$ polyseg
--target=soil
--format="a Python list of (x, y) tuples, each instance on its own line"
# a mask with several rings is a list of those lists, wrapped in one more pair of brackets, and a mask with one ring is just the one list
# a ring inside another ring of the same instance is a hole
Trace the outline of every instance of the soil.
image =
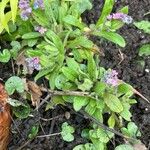
[[(67, 108), (61, 106), (57, 106), (54, 110), (44, 112), (44, 104), (39, 110), (39, 112), (34, 111), (33, 113), (34, 117), (30, 117), (29, 119), (22, 120), (14, 119), (15, 124), (12, 125), (12, 134), (9, 146), (9, 150), (16, 150), (20, 147), (26, 144), (22, 150), (57, 150), (61, 149), (66, 150), (70, 150), (76, 145), (82, 143), (87, 143), (86, 139), (81, 138), (80, 134), (83, 128), (88, 127), (89, 121), (76, 114), (71, 110)], [(119, 73), (119, 78), (129, 83), (141, 93), (148, 99), (150, 100), (150, 57), (138, 57), (138, 50), (141, 45), (150, 42), (150, 36), (142, 32), (137, 29), (132, 25), (125, 26), (118, 32), (125, 37), (127, 44), (126, 48), (121, 48), (109, 42), (105, 41), (101, 44), (98, 39), (94, 39), (98, 46), (103, 48), (105, 56), (100, 58), (101, 60), (101, 65), (107, 68), (111, 68), (116, 69)], [(139, 102), (131, 108), (133, 116), (132, 119), (138, 126), (142, 134), (141, 141), (148, 147), (150, 147), (150, 105), (142, 99), (137, 96), (135, 97)], [(30, 129), (30, 127), (38, 123), (40, 124), (41, 128), (39, 135), (57, 133), (59, 133), (61, 128), (61, 124), (66, 121), (77, 129), (75, 135), (75, 139), (73, 142), (69, 143), (63, 141), (60, 135), (49, 137), (51, 138), (35, 138), (34, 140), (30, 141), (27, 140), (27, 135)], [(150, 19), (150, 16), (143, 15), (148, 12), (150, 7), (150, 0), (116, 0), (114, 12), (118, 9), (126, 5), (129, 5), (129, 13), (133, 18), (134, 20), (139, 21), (145, 19)], [(87, 24), (95, 23), (99, 16), (103, 5), (104, 0), (94, 0), (93, 4), (94, 6), (92, 10), (87, 12), (83, 15), (83, 19)], [(4, 79), (4, 81), (14, 73), (10, 72), (8, 75), (8, 70), (12, 70), (11, 67), (11, 63), (8, 65), (4, 65), (0, 64), (0, 78)], [(38, 118), (56, 118), (51, 121), (44, 121)], [(110, 143), (110, 147), (109, 150), (114, 149), (113, 144)], [(66, 112), (70, 114), (70, 118), (66, 117)], [(144, 67), (139, 62), (144, 61)], [(119, 142), (120, 140), (116, 141)]]

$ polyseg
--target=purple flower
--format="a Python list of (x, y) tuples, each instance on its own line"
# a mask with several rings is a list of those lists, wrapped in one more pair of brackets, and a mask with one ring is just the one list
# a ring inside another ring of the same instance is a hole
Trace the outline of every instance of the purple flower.
[(34, 4), (33, 5), (34, 9), (38, 9), (39, 8), (44, 9), (44, 4), (43, 0), (34, 0)]
[(115, 70), (110, 70), (105, 73), (107, 74), (105, 74), (103, 79), (102, 80), (109, 85), (113, 86), (117, 86), (118, 84), (118, 72)]
[(35, 29), (35, 31), (37, 31), (42, 34), (44, 34), (47, 30), (47, 29), (41, 26), (36, 26)]
[(20, 0), (19, 3), (19, 7), (21, 12), (20, 15), (22, 19), (26, 21), (26, 19), (27, 21), (32, 11), (32, 8), (30, 6), (30, 1), (28, 0)]
[(24, 61), (26, 61), (29, 72), (31, 72), (31, 73), (35, 70), (40, 70), (41, 68), (40, 61), (38, 57), (33, 57), (31, 58), (26, 58), (26, 60)]
[(132, 17), (126, 14), (122, 13), (114, 13), (111, 15), (107, 16), (107, 19), (110, 20), (115, 19), (123, 21), (123, 22), (128, 24), (132, 23), (133, 19)]

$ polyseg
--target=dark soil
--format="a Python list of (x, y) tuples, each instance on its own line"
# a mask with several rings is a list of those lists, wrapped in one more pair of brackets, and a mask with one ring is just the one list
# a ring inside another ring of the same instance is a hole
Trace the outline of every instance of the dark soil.
[[(55, 136), (48, 138), (37, 138), (27, 144), (22, 150), (57, 150), (61, 149), (66, 150), (70, 150), (76, 145), (82, 143), (86, 143), (86, 140), (81, 138), (80, 134), (83, 128), (88, 126), (89, 122), (73, 112), (67, 108), (59, 106), (53, 110), (45, 112), (44, 110), (45, 106), (42, 106), (38, 112), (33, 112), (34, 117), (32, 117), (26, 120), (15, 120), (15, 125), (12, 126), (12, 136), (10, 141), (9, 150), (16, 150), (25, 143), (28, 142), (27, 138), (27, 134), (31, 126), (37, 124), (35, 123), (40, 123), (41, 127), (39, 134), (40, 135), (46, 134), (59, 133), (61, 128), (61, 124), (66, 121), (72, 125), (76, 128), (75, 140), (71, 143), (67, 143), (63, 141), (60, 135)], [(114, 44), (104, 41), (101, 45), (98, 39), (94, 39), (97, 44), (104, 49), (105, 56), (101, 58), (101, 63), (103, 67), (116, 69), (119, 73), (119, 77), (132, 85), (148, 99), (150, 99), (150, 57), (142, 57), (142, 58), (138, 56), (138, 49), (142, 44), (150, 42), (150, 36), (149, 36), (138, 30), (133, 26), (125, 26), (119, 31), (125, 38), (128, 45), (124, 48), (116, 47)], [(142, 134), (141, 141), (149, 148), (150, 130), (150, 105), (142, 99), (136, 96), (138, 103), (132, 107), (132, 112), (133, 116), (132, 119), (139, 127)], [(120, 8), (126, 5), (129, 5), (129, 14), (137, 21), (145, 19), (150, 19), (150, 16), (144, 16), (144, 14), (148, 12), (150, 7), (150, 0), (117, 0), (114, 8)], [(84, 21), (90, 24), (96, 22), (100, 14), (101, 9), (104, 1), (102, 0), (94, 0), (94, 6), (92, 10), (85, 13), (83, 17)], [(11, 62), (8, 66), (0, 64), (0, 78), (6, 79), (13, 74), (8, 74), (8, 70), (11, 70)], [(55, 117), (58, 116), (58, 118), (51, 121), (47, 121), (39, 120), (39, 118), (53, 118)], [(70, 113), (71, 116), (68, 120), (65, 116), (66, 111)], [(143, 60), (145, 64), (144, 67), (138, 62)], [(122, 61), (119, 50), (124, 58)], [(115, 149), (114, 148), (109, 149)]]

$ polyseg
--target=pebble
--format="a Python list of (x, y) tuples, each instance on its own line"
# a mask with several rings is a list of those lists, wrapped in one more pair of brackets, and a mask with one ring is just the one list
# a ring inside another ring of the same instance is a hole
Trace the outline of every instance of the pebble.
[(145, 69), (145, 72), (149, 73), (150, 71), (149, 69)]

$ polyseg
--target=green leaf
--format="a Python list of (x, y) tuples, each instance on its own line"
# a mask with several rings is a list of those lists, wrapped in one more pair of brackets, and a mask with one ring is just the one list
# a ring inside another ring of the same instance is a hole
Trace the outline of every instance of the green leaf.
[(143, 45), (141, 48), (140, 46), (139, 52), (139, 56), (144, 56), (142, 55), (146, 56), (150, 56), (150, 44), (147, 44)]
[(94, 45), (92, 41), (88, 40), (88, 38), (83, 36), (79, 36), (81, 37), (78, 37), (74, 40), (68, 42), (68, 48), (75, 48), (80, 46), (88, 49), (92, 49)]
[(141, 134), (137, 126), (134, 122), (129, 122), (127, 126), (127, 128), (131, 136), (132, 137), (141, 136)]
[(113, 8), (114, 2), (114, 0), (105, 0), (105, 3), (100, 17), (96, 25), (98, 27), (104, 24), (105, 21), (107, 17), (111, 12)]
[(62, 67), (62, 69), (61, 69), (63, 73), (67, 78), (68, 79), (74, 82), (78, 77), (78, 75), (75, 71), (70, 69), (71, 68), (66, 67)]
[(93, 115), (97, 108), (96, 107), (92, 107), (89, 103), (85, 108), (85, 110), (88, 114)]
[(78, 10), (81, 14), (82, 13), (86, 10), (90, 10), (92, 8), (92, 4), (91, 4), (90, 0), (79, 0), (78, 5)]
[(97, 79), (98, 73), (97, 67), (94, 59), (92, 55), (92, 54), (88, 56), (88, 62), (87, 66), (88, 72), (90, 76), (90, 78), (94, 81)]
[(37, 9), (36, 11), (32, 11), (32, 15), (34, 20), (40, 25), (44, 27), (47, 26), (48, 27), (49, 26), (49, 22), (46, 16), (44, 15), (43, 14), (43, 10)]
[(32, 126), (28, 135), (29, 140), (30, 139), (34, 139), (37, 135), (39, 130), (39, 126), (37, 125), (33, 125), (35, 126)]
[(121, 130), (124, 135), (126, 135), (130, 137), (136, 138), (137, 136), (141, 136), (141, 135), (140, 131), (139, 131), (137, 126), (136, 126), (134, 122), (129, 122), (126, 129), (125, 127), (121, 128)]
[(36, 81), (40, 78), (46, 75), (52, 71), (51, 68), (48, 68), (40, 70), (40, 72), (35, 76), (34, 80)]
[(129, 8), (129, 6), (125, 6), (118, 11), (125, 14), (128, 14)]
[(46, 33), (46, 35), (51, 41), (52, 39), (52, 41), (57, 49), (58, 49), (61, 54), (64, 54), (64, 48), (63, 43), (59, 36), (57, 34), (50, 30), (49, 29)]
[(15, 90), (20, 93), (24, 92), (24, 84), (21, 78), (20, 78), (16, 76), (13, 76), (11, 77), (7, 80), (5, 84), (5, 88), (10, 96), (11, 95), (15, 92)]
[(10, 51), (8, 49), (4, 49), (3, 52), (0, 52), (0, 62), (6, 63), (10, 60), (11, 56)]
[(115, 115), (113, 114), (109, 117), (108, 122), (108, 124), (110, 128), (114, 128), (115, 124)]
[(82, 90), (83, 91), (89, 91), (93, 86), (93, 82), (89, 79), (85, 78), (83, 83), (82, 84), (78, 84), (78, 89)]
[(104, 96), (104, 100), (106, 104), (113, 112), (117, 112), (118, 113), (122, 111), (123, 111), (123, 107), (120, 101), (115, 95), (109, 94), (105, 94)]
[(78, 73), (80, 69), (80, 67), (78, 63), (73, 59), (75, 58), (71, 58), (67, 57), (66, 60), (67, 66), (72, 70), (73, 70)]
[(9, 98), (7, 101), (7, 104), (8, 102), (11, 106), (16, 107), (21, 106), (25, 106), (25, 104), (17, 100)]
[(54, 96), (50, 99), (52, 100), (46, 105), (46, 110), (45, 108), (46, 111), (50, 109), (52, 109), (56, 106), (60, 104), (63, 105), (65, 105), (64, 100), (62, 97), (63, 96)]
[(87, 104), (89, 101), (87, 97), (83, 97), (77, 96), (78, 97), (74, 97), (73, 108), (76, 110), (74, 111), (79, 111), (83, 106), (87, 105)]
[(12, 16), (12, 19), (13, 22), (14, 24), (15, 20), (17, 14), (18, 4), (18, 0), (10, 0), (10, 4)]
[(35, 44), (36, 46), (36, 44), (38, 40), (36, 39), (29, 39), (27, 42), (27, 43), (29, 47), (33, 47)]
[(102, 96), (104, 93), (106, 88), (106, 84), (102, 82), (96, 82), (96, 85), (94, 87), (94, 91), (98, 96)]
[(21, 49), (21, 45), (20, 42), (16, 41), (12, 41), (10, 44), (13, 48), (14, 49), (20, 50)]
[(130, 109), (130, 105), (127, 103), (122, 103), (123, 107), (123, 111), (119, 114), (126, 120), (129, 121), (131, 121), (132, 113), (131, 115)]
[[(95, 149), (94, 145), (90, 143), (85, 143), (87, 144), (81, 144), (74, 147), (73, 150), (98, 150), (96, 149)], [(99, 149), (102, 150), (104, 149)]]
[(31, 32), (24, 34), (22, 37), (22, 39), (32, 39), (36, 38), (41, 37), (41, 34), (37, 32)]
[(17, 117), (21, 119), (24, 119), (28, 117), (30, 113), (30, 106), (28, 104), (24, 106), (22, 105), (18, 107), (13, 107), (13, 112), (15, 115)]
[(134, 22), (134, 24), (137, 28), (142, 30), (146, 33), (150, 34), (150, 21), (145, 21), (143, 20), (139, 22)]
[(120, 35), (114, 32), (110, 32), (102, 31), (101, 32), (97, 31), (93, 33), (94, 35), (102, 37), (116, 44), (117, 44), (122, 47), (125, 47), (126, 44), (124, 38)]
[(114, 149), (117, 150), (134, 150), (134, 149), (131, 145), (127, 144), (123, 144), (118, 146)]
[(69, 123), (65, 122), (64, 124), (63, 122), (61, 129), (62, 127), (61, 135), (64, 141), (70, 142), (74, 140), (74, 136), (71, 134), (75, 132), (74, 128), (71, 126), (67, 124)]
[(122, 85), (121, 83), (118, 87), (118, 93), (120, 93), (120, 95), (125, 94), (132, 91), (132, 89), (133, 89), (131, 85), (124, 83)]
[(97, 108), (93, 114), (93, 118), (94, 116), (98, 121), (103, 122), (103, 119), (102, 110)]
[(63, 17), (63, 21), (68, 24), (71, 25), (75, 26), (81, 29), (83, 29), (85, 27), (83, 23), (81, 22), (80, 21), (80, 20), (71, 15), (67, 15), (64, 19)]

